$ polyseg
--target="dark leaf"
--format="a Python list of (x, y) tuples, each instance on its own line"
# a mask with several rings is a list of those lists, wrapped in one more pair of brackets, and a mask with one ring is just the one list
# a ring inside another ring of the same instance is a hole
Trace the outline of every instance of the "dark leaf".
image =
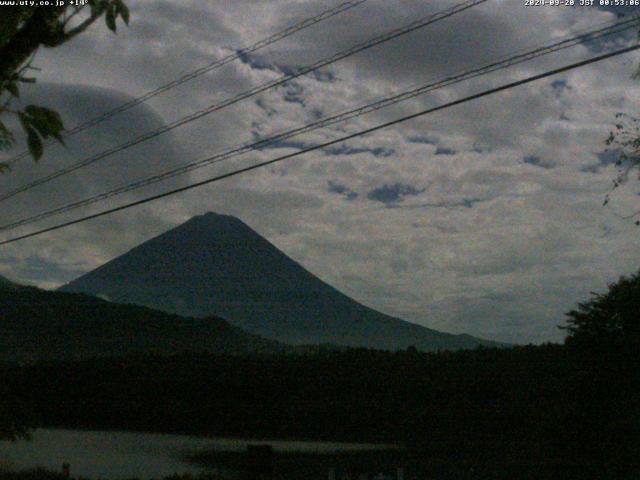
[(106, 24), (108, 28), (114, 32), (116, 32), (116, 8), (118, 8), (114, 5), (110, 5), (107, 9), (105, 17)]
[(42, 116), (38, 115), (31, 115), (28, 111), (26, 116), (25, 114), (25, 121), (28, 125), (28, 127), (36, 130), (38, 134), (44, 138), (47, 138), (49, 135), (49, 127), (46, 121)]
[(35, 129), (30, 127), (26, 129), (27, 135), (27, 140), (29, 151), (32, 156), (36, 161), (40, 159), (43, 153), (43, 147), (42, 142), (38, 134)]
[(58, 113), (50, 109), (43, 107), (33, 105), (29, 105), (25, 109), (31, 123), (38, 131), (42, 137), (46, 138), (50, 135), (63, 144), (61, 133), (64, 129), (62, 119)]
[(90, 7), (91, 13), (91, 15), (95, 15), (99, 9), (102, 2), (102, 0), (88, 0), (88, 3)]
[(130, 14), (129, 8), (127, 6), (124, 2), (123, 0), (117, 0), (116, 7), (117, 7), (117, 11), (124, 22), (127, 26), (129, 24)]

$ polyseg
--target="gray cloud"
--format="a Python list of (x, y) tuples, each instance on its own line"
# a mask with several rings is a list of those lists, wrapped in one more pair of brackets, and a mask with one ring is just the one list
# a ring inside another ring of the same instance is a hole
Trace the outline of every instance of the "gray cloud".
[(370, 191), (366, 194), (368, 199), (388, 204), (393, 204), (402, 201), (405, 197), (418, 195), (424, 191), (408, 184), (394, 183), (396, 184), (385, 184)]
[(526, 155), (523, 159), (523, 163), (527, 164), (546, 169), (554, 168), (555, 164), (552, 162), (545, 160), (538, 156), (534, 155)]
[(346, 200), (350, 201), (354, 200), (359, 196), (358, 192), (352, 190), (346, 186), (336, 182), (329, 180), (328, 183), (328, 191), (334, 193), (344, 196)]
[(454, 155), (459, 152), (455, 150), (450, 148), (439, 146), (438, 146), (435, 152), (435, 155)]

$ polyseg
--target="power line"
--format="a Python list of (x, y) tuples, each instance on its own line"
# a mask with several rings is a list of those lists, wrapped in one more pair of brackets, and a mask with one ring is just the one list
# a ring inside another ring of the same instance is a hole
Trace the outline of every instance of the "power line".
[(5, 245), (80, 223), (120, 211), (212, 183), (285, 160), (295, 157), (380, 130), (403, 122), (487, 96), (561, 73), (640, 49), (640, 45), (634, 45), (585, 60), (509, 83), (438, 106), (407, 115), (343, 137), (306, 148), (297, 152), (285, 155), (236, 170), (201, 181), (119, 206), (73, 220), (2, 241), (0, 241), (0, 245)]
[(212, 105), (155, 130), (146, 133), (122, 144), (93, 156), (86, 158), (67, 167), (40, 178), (6, 193), (0, 196), (0, 201), (6, 200), (18, 194), (75, 171), (111, 155), (156, 137), (162, 134), (258, 94), (283, 84), (289, 81), (360, 52), (445, 19), (470, 8), (488, 1), (489, 0), (466, 0), (450, 8), (400, 27), (356, 45), (324, 59), (302, 68), (295, 72), (275, 80), (263, 84), (248, 91), (239, 94), (220, 103)]
[(639, 19), (631, 19), (602, 28), (590, 30), (585, 33), (547, 45), (535, 48), (456, 75), (452, 75), (442, 80), (417, 87), (325, 118), (294, 129), (285, 131), (264, 139), (240, 145), (218, 154), (148, 177), (143, 178), (106, 192), (6, 224), (0, 226), (0, 231), (6, 231), (82, 207), (90, 205), (99, 201), (171, 178), (176, 176), (238, 156), (253, 150), (258, 150), (274, 143), (359, 116), (370, 113), (435, 90), (503, 69), (589, 41), (593, 41), (634, 28)]
[[(344, 2), (317, 15), (305, 19), (285, 29), (259, 41), (250, 46), (246, 47), (224, 57), (183, 75), (163, 85), (97, 116), (64, 132), (63, 137), (67, 138), (98, 124), (116, 115), (132, 108), (158, 95), (209, 72), (217, 69), (240, 58), (284, 39), (298, 32), (353, 8), (369, 0), (354, 0)], [(9, 166), (28, 156), (30, 151), (26, 150), (4, 162)], [(46, 142), (44, 146), (49, 146), (55, 143), (53, 139)]]

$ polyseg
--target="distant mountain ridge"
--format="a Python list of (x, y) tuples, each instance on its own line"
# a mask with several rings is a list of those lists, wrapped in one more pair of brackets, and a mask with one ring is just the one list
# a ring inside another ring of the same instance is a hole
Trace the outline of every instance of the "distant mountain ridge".
[(466, 335), (454, 335), (436, 331), (383, 314), (356, 302), (310, 273), (237, 218), (231, 216), (208, 213), (191, 219), (179, 226), (143, 243), (124, 254), (62, 287), (60, 291), (85, 293), (106, 298), (116, 302), (143, 305), (186, 316), (197, 317), (216, 315), (249, 332), (275, 340), (295, 344), (328, 344), (385, 349), (404, 349), (412, 346), (425, 350), (471, 348), (481, 345), (495, 346), (500, 344)]
[(221, 319), (213, 316), (198, 319), (179, 316), (135, 305), (121, 305), (83, 294), (46, 291), (33, 287), (22, 286), (4, 280), (0, 284), (0, 360), (27, 361), (61, 359), (74, 359), (98, 356), (112, 356), (136, 354), (174, 354), (184, 352), (205, 352), (218, 354), (275, 353), (288, 349), (285, 345), (249, 334)]
[(0, 288), (12, 288), (14, 289), (19, 287), (19, 285), (7, 279), (7, 278), (0, 275)]

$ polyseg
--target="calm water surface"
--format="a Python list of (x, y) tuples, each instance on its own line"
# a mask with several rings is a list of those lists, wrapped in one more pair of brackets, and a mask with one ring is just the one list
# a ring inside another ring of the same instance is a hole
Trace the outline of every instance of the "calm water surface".
[[(63, 462), (70, 463), (72, 476), (84, 476), (92, 479), (155, 478), (174, 474), (210, 472), (212, 470), (186, 462), (185, 457), (197, 453), (211, 451), (244, 451), (248, 444), (268, 443), (277, 451), (329, 454), (335, 452), (342, 452), (384, 449), (389, 447), (381, 445), (357, 444), (325, 442), (265, 441), (196, 437), (175, 435), (119, 432), (81, 431), (58, 429), (40, 429), (35, 432), (31, 441), (8, 442), (0, 441), (0, 467), (19, 469), (42, 467), (60, 471)], [(226, 473), (220, 470), (216, 473)]]

